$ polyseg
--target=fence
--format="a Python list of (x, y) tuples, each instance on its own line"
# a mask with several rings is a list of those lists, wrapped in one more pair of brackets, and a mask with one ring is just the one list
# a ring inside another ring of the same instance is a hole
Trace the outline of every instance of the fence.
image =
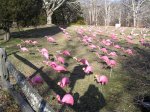
[[(43, 98), (39, 95), (37, 90), (34, 89), (30, 83), (29, 83), (24, 75), (16, 69), (14, 65), (7, 59), (7, 55), (5, 49), (1, 48), (0, 49), (0, 72), (1, 82), (2, 88), (8, 91), (13, 97), (16, 101), (20, 107), (22, 112), (54, 112), (54, 111)], [(17, 83), (20, 87), (22, 92), (23, 92), (24, 96), (23, 96), (18, 92), (17, 91), (11, 83), (9, 79), (10, 76), (15, 78), (15, 79)]]

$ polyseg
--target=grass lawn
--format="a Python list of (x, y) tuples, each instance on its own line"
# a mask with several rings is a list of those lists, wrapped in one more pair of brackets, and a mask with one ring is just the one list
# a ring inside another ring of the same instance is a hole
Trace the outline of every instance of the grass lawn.
[[(1, 39), (0, 42), (0, 47), (5, 47), (8, 55), (9, 60), (15, 65), (17, 69), (21, 72), (27, 77), (31, 77), (36, 75), (40, 75), (45, 83), (41, 84), (35, 85), (35, 87), (39, 92), (42, 97), (49, 102), (49, 103), (55, 111), (66, 112), (141, 112), (141, 108), (136, 105), (138, 99), (146, 98), (150, 98), (150, 48), (142, 46), (139, 41), (142, 36), (141, 31), (143, 29), (135, 29), (134, 33), (139, 35), (134, 35), (132, 40), (132, 44), (127, 42), (126, 38), (134, 28), (121, 28), (124, 30), (124, 34), (120, 33), (121, 29), (116, 29), (113, 27), (104, 27), (78, 26), (74, 26), (66, 27), (67, 32), (71, 35), (71, 40), (66, 39), (62, 31), (56, 26), (47, 27), (27, 30), (19, 32), (13, 32), (12, 35), (13, 38), (8, 42), (4, 43)], [(98, 34), (96, 36), (92, 43), (98, 46), (107, 48), (108, 52), (116, 51), (118, 57), (113, 57), (109, 56), (110, 59), (114, 59), (118, 64), (113, 68), (112, 73), (110, 78), (110, 70), (104, 62), (98, 58), (95, 52), (97, 52), (101, 55), (107, 55), (96, 49), (94, 53), (89, 49), (87, 45), (84, 45), (80, 39), (81, 35), (76, 32), (80, 29), (84, 29), (86, 31), (83, 33), (91, 37), (94, 32)], [(47, 66), (43, 63), (44, 59), (36, 49), (47, 48), (52, 61), (54, 57), (60, 51), (66, 50), (70, 51), (72, 57), (70, 57), (65, 57), (65, 66), (69, 72), (65, 73), (58, 73), (54, 71), (51, 67)], [(118, 40), (113, 40), (113, 44), (117, 44), (127, 49), (129, 48), (133, 51), (134, 55), (129, 55), (123, 52), (123, 50), (114, 48), (113, 46), (107, 46), (103, 45), (100, 41), (104, 39), (111, 39), (110, 34), (112, 33), (118, 34), (117, 35)], [(56, 98), (56, 94), (63, 95), (66, 93), (70, 93), (74, 96), (75, 104), (72, 106), (68, 106), (59, 104)], [(83, 67), (72, 58), (73, 57), (84, 58), (88, 60), (93, 70), (93, 74), (85, 74), (82, 69)], [(26, 40), (29, 39), (38, 41), (37, 45), (23, 45), (29, 49), (29, 52), (21, 52), (17, 44), (21, 44), (22, 40)], [(94, 76), (97, 75), (102, 75), (102, 74), (108, 76), (109, 81), (107, 85), (102, 85), (96, 82)], [(59, 87), (56, 83), (64, 76), (69, 77), (71, 82), (67, 87), (63, 88)], [(57, 44), (49, 43), (46, 38), (47, 34), (55, 38)], [(150, 33), (146, 28), (143, 32), (148, 35), (144, 38), (148, 41), (150, 41)]]

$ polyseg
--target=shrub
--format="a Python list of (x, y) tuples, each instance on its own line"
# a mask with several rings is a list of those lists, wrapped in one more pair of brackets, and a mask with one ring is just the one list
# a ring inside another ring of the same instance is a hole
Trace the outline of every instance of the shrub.
[(86, 24), (83, 17), (77, 17), (77, 21), (74, 22), (69, 25), (86, 25)]

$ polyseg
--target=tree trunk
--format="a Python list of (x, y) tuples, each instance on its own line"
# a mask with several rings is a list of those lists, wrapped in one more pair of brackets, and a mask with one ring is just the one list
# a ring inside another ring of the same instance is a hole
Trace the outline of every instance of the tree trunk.
[(92, 22), (92, 20), (91, 17), (92, 19), (91, 11), (90, 9), (89, 12), (89, 22), (91, 26)]
[(120, 25), (121, 23), (121, 19), (122, 13), (120, 9), (119, 15), (119, 19), (118, 17), (119, 23)]
[(134, 0), (132, 0), (132, 4), (133, 16), (133, 26), (136, 27), (136, 9), (135, 4), (136, 4)]
[(137, 26), (136, 21), (136, 17), (134, 17), (133, 20), (134, 27), (136, 27)]
[(52, 23), (52, 14), (54, 13), (48, 13), (47, 16), (47, 25), (51, 25)]
[(134, 14), (133, 18), (133, 22), (135, 28), (136, 26), (136, 18)]
[(105, 26), (107, 26), (107, 21), (105, 17), (104, 22), (105, 20)]
[(10, 39), (10, 32), (6, 32), (4, 36), (4, 41), (9, 41)]

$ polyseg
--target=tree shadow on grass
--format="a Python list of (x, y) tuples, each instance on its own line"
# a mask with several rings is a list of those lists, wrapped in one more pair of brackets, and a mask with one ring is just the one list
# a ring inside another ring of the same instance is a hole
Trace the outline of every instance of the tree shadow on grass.
[(103, 94), (97, 89), (99, 88), (94, 86), (96, 85), (91, 84), (88, 89), (84, 94), (84, 95), (79, 98), (77, 103), (74, 105), (74, 109), (78, 112), (99, 112), (106, 104)]
[[(47, 73), (43, 72), (43, 67), (39, 68), (32, 64), (31, 62), (24, 58), (16, 54), (14, 54), (14, 56), (25, 64), (32, 68), (33, 69), (37, 71), (33, 74), (32, 75), (30, 78), (34, 77), (38, 72), (42, 78), (46, 83), (48, 85), (48, 89), (49, 89), (53, 90), (55, 94), (59, 94), (61, 98), (66, 94), (66, 91), (61, 88), (61, 87), (57, 85), (56, 81), (57, 79), (54, 80), (50, 78), (47, 74)], [(45, 90), (42, 95), (43, 96), (45, 96), (49, 90)], [(59, 109), (62, 110), (66, 107), (63, 105), (61, 105), (63, 106)], [(48, 71), (47, 71), (49, 75), (51, 73), (52, 72)], [(76, 108), (70, 107), (71, 108), (74, 110)]]
[[(76, 112), (100, 112), (100, 111), (106, 104), (103, 94), (98, 90), (98, 87), (94, 87), (96, 86), (92, 84), (90, 85), (89, 86), (87, 90), (84, 94), (84, 95), (80, 97), (79, 93), (75, 93), (74, 96), (74, 106), (73, 104), (72, 109)], [(61, 109), (60, 108), (59, 112), (71, 112), (69, 111), (68, 110), (68, 106), (64, 105), (63, 105)]]
[[(75, 105), (71, 107), (68, 107), (78, 112), (97, 112), (104, 107), (106, 103), (105, 104), (105, 100), (101, 92), (99, 92), (98, 88), (94, 85), (90, 85), (87, 91), (83, 96), (79, 98), (79, 95), (78, 94), (74, 94), (75, 100)], [(46, 83), (49, 87), (49, 89), (53, 90), (56, 94), (58, 94), (62, 97), (66, 94), (66, 90), (65, 92), (61, 87), (56, 84), (55, 80), (51, 79), (47, 74), (47, 73), (43, 72), (43, 67), (39, 68), (34, 65), (30, 62), (24, 58), (16, 54), (14, 54), (14, 56), (25, 64), (36, 70), (36, 72), (29, 78), (31, 78), (36, 75), (35, 74), (39, 73), (42, 78)], [(72, 74), (77, 75), (81, 75), (80, 79), (83, 78), (84, 78), (85, 74), (84, 72), (80, 72), (78, 71), (79, 69), (82, 70), (82, 66), (76, 66)], [(75, 79), (75, 82), (72, 83), (72, 87), (74, 87), (76, 81)], [(61, 106), (63, 107), (59, 110), (63, 110), (65, 106)], [(71, 76), (72, 80), (74, 80), (73, 78), (76, 78), (73, 76)], [(46, 89), (44, 92), (48, 92)], [(51, 72), (47, 72), (49, 73)], [(76, 74), (77, 73), (79, 74)], [(43, 94), (44, 96), (44, 93)]]
[(28, 30), (17, 32), (12, 32), (11, 35), (13, 38), (40, 38), (48, 35), (52, 36), (62, 31), (61, 30), (58, 26), (53, 25), (49, 27), (48, 27), (33, 29)]
[[(42, 71), (43, 67), (41, 68), (39, 68), (32, 64), (31, 62), (24, 58), (16, 54), (14, 54), (14, 56), (25, 64), (32, 68), (33, 69), (37, 71), (37, 72), (34, 73), (38, 73), (39, 73), (42, 78), (46, 83), (49, 87), (51, 89), (57, 94), (59, 94), (61, 97), (66, 94), (66, 93), (61, 87), (57, 85), (53, 79), (51, 79), (44, 71), (43, 73), (43, 69)], [(34, 75), (36, 74), (32, 74)]]
[[(122, 62), (122, 69), (128, 74), (129, 78), (128, 83), (124, 86), (125, 90), (133, 96), (133, 101), (136, 105), (137, 107), (141, 108), (141, 111), (143, 112), (147, 112), (145, 107), (144, 111), (143, 108), (143, 104), (141, 104), (142, 99), (139, 104), (138, 98), (142, 96), (142, 98), (146, 97), (150, 97), (150, 66), (150, 49), (134, 47), (133, 49), (137, 52), (134, 56), (128, 57), (124, 60)], [(150, 99), (148, 102), (150, 103)], [(149, 107), (150, 109), (150, 106)]]
[(76, 83), (76, 81), (80, 79), (84, 79), (86, 74), (83, 70), (83, 67), (85, 67), (85, 65), (77, 65), (79, 66), (75, 66), (73, 71), (70, 76), (70, 82), (71, 82), (69, 86), (71, 87), (70, 93), (71, 92), (72, 92)]

